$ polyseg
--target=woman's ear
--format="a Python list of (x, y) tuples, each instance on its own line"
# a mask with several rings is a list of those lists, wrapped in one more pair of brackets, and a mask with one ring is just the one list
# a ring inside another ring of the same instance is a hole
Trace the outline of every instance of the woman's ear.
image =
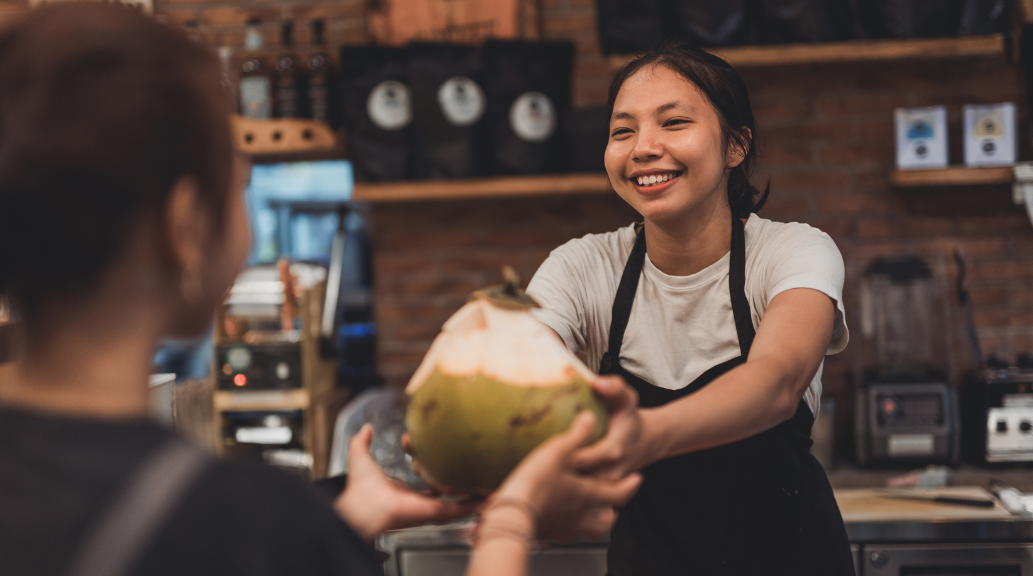
[(752, 144), (752, 131), (747, 127), (744, 126), (740, 128), (740, 132), (729, 139), (728, 148), (726, 155), (727, 167), (734, 168), (740, 165), (744, 160)]
[(181, 292), (186, 300), (196, 299), (201, 288), (202, 276), (204, 272), (205, 245), (208, 229), (208, 215), (201, 205), (200, 194), (196, 180), (191, 177), (182, 177), (173, 186), (166, 201), (163, 214), (165, 236), (164, 240), (175, 268), (179, 275)]

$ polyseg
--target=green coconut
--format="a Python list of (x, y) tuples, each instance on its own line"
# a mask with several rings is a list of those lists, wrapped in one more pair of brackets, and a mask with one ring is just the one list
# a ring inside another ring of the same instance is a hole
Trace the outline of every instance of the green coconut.
[(512, 469), (533, 449), (550, 437), (568, 429), (580, 411), (591, 411), (597, 417), (593, 440), (600, 438), (606, 431), (608, 414), (604, 404), (594, 393), (589, 382), (595, 375), (571, 353), (553, 331), (533, 318), (528, 310), (537, 305), (517, 288), (517, 278), (509, 273), (506, 286), (475, 292), (471, 300), (447, 321), (407, 387), (408, 403), (406, 418), (412, 452), (425, 478), (433, 485), (463, 492), (486, 493), (497, 488)]

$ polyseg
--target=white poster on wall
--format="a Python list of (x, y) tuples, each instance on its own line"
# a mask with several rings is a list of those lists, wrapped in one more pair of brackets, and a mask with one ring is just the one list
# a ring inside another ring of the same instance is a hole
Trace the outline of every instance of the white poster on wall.
[(1015, 164), (1016, 158), (1016, 107), (1014, 103), (1009, 102), (1000, 104), (984, 105), (965, 105), (963, 114), (965, 139), (964, 143), (965, 157), (965, 164), (970, 166), (1007, 165)]
[(948, 166), (948, 150), (946, 112), (942, 105), (924, 108), (899, 108), (895, 110), (897, 167), (903, 169), (940, 168)]

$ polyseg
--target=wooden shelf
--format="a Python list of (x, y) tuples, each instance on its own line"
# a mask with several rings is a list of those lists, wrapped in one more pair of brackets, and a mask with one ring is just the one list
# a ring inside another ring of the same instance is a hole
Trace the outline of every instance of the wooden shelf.
[(607, 176), (600, 173), (583, 173), (579, 174), (566, 174), (502, 177), (453, 180), (405, 181), (375, 183), (356, 183), (352, 200), (376, 203), (497, 198), (589, 194), (602, 194), (612, 191)]
[(213, 401), (216, 412), (234, 411), (271, 410), (304, 410), (310, 406), (312, 400), (308, 389), (293, 389), (291, 390), (272, 390), (232, 391), (218, 390), (213, 393)]
[(317, 160), (343, 158), (344, 153), (332, 128), (324, 123), (308, 119), (254, 119), (232, 114), (231, 123), (235, 147), (238, 151), (248, 154), (257, 162), (275, 162), (297, 160)]
[(895, 170), (890, 173), (889, 180), (891, 185), (897, 187), (967, 186), (1003, 184), (1011, 184), (1014, 180), (1014, 170), (1012, 166), (978, 167), (952, 166), (943, 169), (914, 170)]
[[(877, 61), (892, 60), (1000, 56), (1006, 55), (1006, 45), (1003, 35), (995, 35), (924, 39), (857, 40), (852, 41), (821, 43), (811, 43), (713, 48), (707, 50), (736, 67), (750, 67), (822, 63)], [(636, 55), (612, 55), (609, 62), (613, 69), (618, 69), (633, 59)]]

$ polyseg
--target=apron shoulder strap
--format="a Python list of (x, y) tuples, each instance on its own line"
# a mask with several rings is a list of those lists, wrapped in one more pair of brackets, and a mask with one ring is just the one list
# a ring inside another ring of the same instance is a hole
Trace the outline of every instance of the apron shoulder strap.
[(87, 536), (74, 561), (69, 576), (124, 576), (145, 550), (207, 468), (210, 458), (200, 450), (177, 437), (167, 441), (149, 456), (131, 477), (126, 487)]
[(619, 357), (624, 335), (628, 324), (646, 254), (646, 244), (644, 230), (640, 228), (637, 233), (637, 237), (621, 277), (612, 307), (611, 322), (608, 340), (608, 349), (603, 359), (604, 369), (609, 370), (613, 362)]
[[(646, 252), (646, 244), (644, 230), (639, 228), (636, 241), (624, 269), (613, 304), (607, 351), (603, 356), (601, 370), (608, 371), (619, 357), (623, 341), (644, 263)], [(729, 271), (729, 291), (741, 355), (747, 358), (755, 336), (750, 305), (745, 293), (745, 270), (746, 266), (744, 225), (740, 219), (733, 216)]]
[(753, 326), (751, 309), (745, 293), (745, 269), (746, 265), (744, 225), (741, 220), (733, 215), (732, 220), (732, 233), (730, 255), (729, 278), (729, 290), (735, 325), (742, 357), (747, 359), (755, 334), (755, 330)]

